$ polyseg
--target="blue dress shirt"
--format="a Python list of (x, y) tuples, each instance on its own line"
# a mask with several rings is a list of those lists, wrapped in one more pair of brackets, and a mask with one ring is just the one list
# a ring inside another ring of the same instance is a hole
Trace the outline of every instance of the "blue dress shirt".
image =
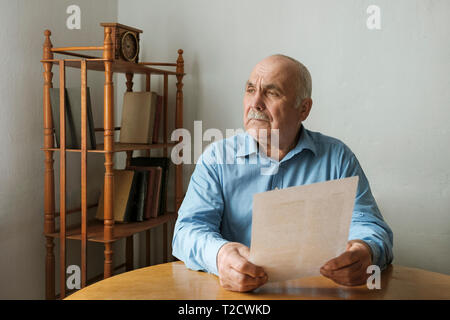
[(251, 238), (253, 194), (273, 190), (354, 176), (359, 176), (359, 180), (348, 240), (359, 239), (364, 241), (370, 246), (373, 256), (373, 263), (384, 269), (392, 260), (393, 233), (384, 220), (373, 197), (366, 177), (355, 155), (345, 144), (337, 139), (307, 130), (302, 126), (297, 145), (279, 162), (270, 158), (259, 152), (257, 143), (248, 133), (238, 134), (229, 138), (210, 144), (198, 160), (190, 181), (187, 192), (178, 213), (178, 218), (175, 225), (172, 245), (173, 255), (184, 262), (189, 269), (202, 270), (218, 275), (216, 257), (220, 248), (227, 242), (238, 242), (250, 247)]

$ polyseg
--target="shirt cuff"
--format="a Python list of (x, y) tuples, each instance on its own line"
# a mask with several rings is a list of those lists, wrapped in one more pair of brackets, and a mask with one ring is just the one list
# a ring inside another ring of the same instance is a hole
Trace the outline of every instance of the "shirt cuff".
[(209, 243), (205, 251), (205, 260), (207, 271), (214, 274), (218, 276), (217, 259), (217, 255), (221, 247), (230, 241), (223, 239), (217, 239)]
[(373, 265), (377, 265), (381, 268), (385, 267), (381, 265), (380, 256), (381, 253), (378, 244), (373, 241), (368, 239), (364, 239), (363, 241), (371, 248), (372, 254), (372, 263)]

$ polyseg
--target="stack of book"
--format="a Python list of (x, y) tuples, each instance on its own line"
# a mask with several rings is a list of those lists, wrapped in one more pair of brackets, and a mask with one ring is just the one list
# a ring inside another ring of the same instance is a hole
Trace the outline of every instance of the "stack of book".
[[(114, 198), (113, 202), (114, 220), (117, 222), (138, 222), (157, 217), (164, 214), (166, 210), (166, 192), (168, 173), (169, 159), (162, 157), (137, 157), (131, 159), (130, 165), (124, 170), (114, 170)], [(104, 220), (104, 188), (101, 193), (97, 210), (96, 219)]]
[[(169, 164), (169, 159), (162, 157), (137, 157), (131, 159), (129, 166), (122, 170), (115, 170), (114, 183), (114, 221), (119, 222), (138, 222), (157, 217), (165, 213), (166, 209), (166, 192)], [(154, 144), (160, 142), (163, 101), (162, 97), (153, 92), (125, 92), (123, 101), (121, 125), (119, 143), (131, 143)], [(104, 220), (104, 196), (102, 191), (98, 204), (96, 219)]]

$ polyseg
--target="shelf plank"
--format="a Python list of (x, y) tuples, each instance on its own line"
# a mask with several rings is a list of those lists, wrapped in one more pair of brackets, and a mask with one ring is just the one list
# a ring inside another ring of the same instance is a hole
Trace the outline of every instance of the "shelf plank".
[[(178, 143), (170, 143), (164, 144), (166, 143), (154, 144), (141, 144), (121, 143), (117, 142), (115, 143), (114, 144), (114, 152), (132, 151), (135, 150), (145, 150), (167, 148), (175, 146)], [(97, 144), (97, 149), (95, 150), (88, 150), (91, 152), (104, 153), (104, 144)]]
[[(161, 216), (140, 222), (122, 223), (114, 223), (114, 234), (113, 239), (109, 241), (104, 239), (104, 226), (103, 221), (95, 220), (88, 222), (87, 231), (87, 240), (91, 242), (107, 243), (114, 242), (120, 239), (128, 237), (136, 233), (142, 232), (171, 221), (175, 221), (177, 218), (177, 213), (167, 213)], [(66, 239), (81, 240), (81, 227), (79, 224), (78, 226), (72, 227), (66, 229)], [(59, 230), (53, 233), (45, 234), (45, 236), (56, 238), (59, 238)]]
[[(118, 60), (116, 60), (111, 64), (113, 73), (123, 73), (146, 74), (157, 74), (178, 75), (177, 72), (149, 67), (147, 65)], [(105, 67), (104, 64), (105, 60), (99, 57), (91, 57), (87, 64), (87, 69), (97, 71), (105, 71)], [(60, 60), (66, 60), (64, 66), (81, 69), (81, 59), (48, 59), (46, 60), (41, 60), (41, 62), (50, 62), (58, 66)], [(65, 54), (69, 54), (69, 52), (54, 52), (56, 53)]]
[[(120, 152), (138, 150), (144, 150), (157, 149), (170, 148), (175, 146), (178, 142), (172, 143), (146, 144), (140, 144), (122, 143), (116, 142), (114, 144), (114, 148), (113, 152)], [(97, 144), (96, 149), (94, 150), (87, 150), (87, 152), (92, 153), (105, 153), (104, 148), (104, 144)], [(60, 148), (41, 148), (42, 151), (60, 151)], [(81, 152), (81, 149), (66, 149), (67, 152)]]

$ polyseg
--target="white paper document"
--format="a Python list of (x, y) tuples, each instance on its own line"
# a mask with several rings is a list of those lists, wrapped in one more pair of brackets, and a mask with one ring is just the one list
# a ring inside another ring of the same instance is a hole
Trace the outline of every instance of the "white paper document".
[(329, 260), (336, 257), (345, 251), (347, 242), (358, 182), (359, 177), (355, 176), (348, 178), (292, 187), (255, 194), (253, 201), (252, 235), (249, 261), (256, 265), (263, 267), (269, 278), (269, 282), (280, 281), (318, 275), (320, 274), (320, 267)]

